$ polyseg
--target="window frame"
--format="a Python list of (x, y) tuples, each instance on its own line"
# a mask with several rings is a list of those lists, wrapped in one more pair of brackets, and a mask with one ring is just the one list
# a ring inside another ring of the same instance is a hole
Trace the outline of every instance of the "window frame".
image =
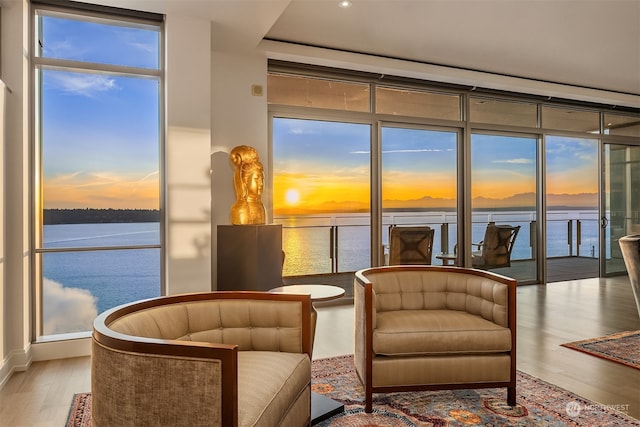
[[(30, 11), (29, 46), (32, 46), (29, 57), (29, 87), (31, 92), (29, 113), (30, 133), (30, 149), (29, 162), (31, 171), (29, 184), (30, 192), (29, 202), (30, 222), (30, 274), (32, 315), (31, 342), (56, 341), (90, 336), (91, 331), (43, 335), (43, 255), (49, 253), (125, 250), (159, 250), (159, 295), (166, 295), (166, 190), (166, 164), (165, 143), (166, 139), (165, 110), (165, 40), (164, 15), (111, 7), (66, 1), (53, 1), (41, 0), (30, 2)], [(159, 240), (158, 244), (89, 247), (45, 248), (43, 241), (44, 213), (43, 188), (44, 176), (43, 171), (42, 98), (41, 73), (46, 70), (68, 72), (91, 73), (109, 76), (138, 78), (155, 80), (158, 84), (158, 142), (159, 198), (158, 202), (159, 216)], [(41, 16), (68, 17), (86, 22), (107, 23), (129, 27), (158, 30), (158, 68), (147, 68), (44, 57), (40, 56), (37, 47)]]
[[(466, 225), (458, 230), (458, 243), (468, 247), (471, 243), (471, 197), (469, 191), (471, 187), (470, 142), (472, 133), (503, 133), (515, 135), (527, 135), (537, 139), (537, 170), (536, 185), (537, 199), (536, 213), (539, 218), (536, 239), (537, 279), (523, 283), (543, 283), (546, 276), (546, 246), (545, 201), (542, 195), (546, 194), (546, 182), (544, 172), (544, 137), (549, 134), (581, 138), (598, 139), (600, 148), (607, 143), (617, 143), (640, 147), (640, 138), (626, 135), (611, 135), (604, 132), (604, 117), (608, 114), (619, 114), (640, 117), (640, 109), (577, 101), (568, 99), (546, 97), (523, 93), (508, 92), (473, 86), (467, 86), (351, 70), (301, 64), (270, 59), (267, 73), (290, 74), (302, 77), (331, 79), (371, 84), (371, 113), (357, 113), (297, 106), (268, 103), (268, 114), (270, 125), (273, 117), (330, 119), (340, 121), (349, 121), (356, 117), (364, 117), (378, 127), (392, 123), (401, 126), (421, 126), (459, 129), (460, 135), (458, 173), (458, 214), (459, 222)], [(439, 118), (376, 114), (376, 102), (375, 95), (377, 86), (440, 93), (460, 94), (461, 106), (461, 121), (455, 121)], [(536, 126), (526, 126), (515, 124), (473, 122), (469, 116), (471, 98), (478, 98), (508, 103), (528, 103), (536, 106)], [(546, 129), (542, 127), (542, 108), (552, 108), (583, 113), (596, 113), (600, 119), (599, 128), (588, 131), (565, 129)], [(378, 134), (372, 134), (371, 186), (371, 224), (372, 230), (379, 230), (381, 213), (380, 202), (380, 167)], [(381, 243), (380, 235), (372, 234), (372, 255)], [(470, 263), (469, 254), (462, 254), (461, 266)], [(269, 127), (269, 150), (272, 158), (272, 131)]]

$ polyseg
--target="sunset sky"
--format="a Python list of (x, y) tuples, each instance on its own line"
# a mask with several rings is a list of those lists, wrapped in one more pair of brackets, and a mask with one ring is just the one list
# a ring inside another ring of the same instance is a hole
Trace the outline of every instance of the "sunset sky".
[(274, 208), (304, 206), (325, 203), (338, 203), (350, 209), (369, 205), (370, 165), (369, 125), (286, 119), (276, 119), (273, 126), (274, 198)]
[[(43, 192), (45, 208), (134, 208), (159, 209), (159, 89), (157, 80), (99, 74), (79, 73), (46, 69), (41, 73), (42, 85)], [(54, 58), (151, 68), (158, 68), (159, 32), (84, 22), (43, 16), (42, 56)]]
[[(328, 208), (348, 210), (356, 208), (368, 209), (369, 199), (370, 166), (369, 125), (289, 119), (274, 119), (274, 207), (276, 212), (301, 213)], [(456, 133), (450, 132), (415, 130), (384, 127), (382, 131), (382, 183), (383, 207), (408, 206), (422, 206), (415, 200), (427, 197), (456, 200)], [(536, 192), (536, 139), (489, 135), (473, 135), (471, 155), (472, 169), (472, 197), (502, 199), (518, 194)], [(562, 137), (547, 137), (547, 193), (564, 194), (598, 193), (597, 141)]]

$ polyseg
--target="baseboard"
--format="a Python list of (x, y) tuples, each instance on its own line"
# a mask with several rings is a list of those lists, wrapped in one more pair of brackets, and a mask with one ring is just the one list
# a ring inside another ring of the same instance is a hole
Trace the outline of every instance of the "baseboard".
[(24, 371), (28, 369), (32, 362), (32, 357), (31, 346), (29, 346), (23, 350), (17, 350), (10, 352), (8, 356), (3, 360), (2, 367), (0, 367), (0, 389), (2, 389), (13, 373), (17, 371)]
[(13, 351), (6, 357), (0, 369), (0, 390), (4, 386), (14, 372), (27, 370), (33, 362), (60, 359), (74, 357), (90, 356), (91, 352), (91, 337), (79, 337), (81, 338), (56, 341), (49, 341), (33, 343), (24, 350)]
[(32, 344), (32, 355), (33, 361), (40, 361), (60, 359), (75, 357), (90, 356), (91, 354), (91, 337), (80, 337), (80, 338), (64, 340), (36, 342)]

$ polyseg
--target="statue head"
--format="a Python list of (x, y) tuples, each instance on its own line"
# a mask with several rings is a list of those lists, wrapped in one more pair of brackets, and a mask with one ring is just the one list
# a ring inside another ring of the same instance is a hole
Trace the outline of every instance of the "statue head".
[(257, 151), (251, 146), (241, 145), (234, 148), (230, 154), (230, 158), (235, 167), (234, 178), (234, 184), (236, 195), (236, 201), (232, 207), (231, 214), (231, 219), (233, 224), (264, 224), (266, 213), (261, 201), (261, 196), (264, 186), (264, 176), (263, 167), (259, 159)]

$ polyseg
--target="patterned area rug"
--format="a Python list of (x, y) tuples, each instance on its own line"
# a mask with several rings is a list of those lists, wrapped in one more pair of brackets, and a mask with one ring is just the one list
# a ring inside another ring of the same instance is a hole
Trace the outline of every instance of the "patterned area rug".
[(618, 426), (640, 426), (640, 421), (624, 414), (625, 405), (615, 408), (590, 401), (558, 387), (519, 371), (517, 375), (517, 407), (506, 406), (506, 389), (490, 389), (374, 394), (374, 413), (364, 414), (364, 392), (355, 372), (352, 355), (314, 361), (312, 368), (313, 378), (312, 390), (345, 403), (345, 412), (319, 423), (318, 427), (330, 427), (435, 426)]
[(640, 369), (640, 331), (629, 331), (612, 334), (602, 337), (562, 344), (562, 346), (586, 353), (591, 355), (616, 362), (636, 369)]
[[(370, 414), (364, 413), (364, 394), (353, 365), (353, 355), (314, 360), (312, 368), (312, 389), (345, 404), (345, 411), (316, 425), (320, 427), (393, 427), (398, 426), (415, 427), (494, 426), (640, 426), (640, 421), (630, 417), (619, 411), (626, 408), (615, 408), (595, 403), (524, 373), (518, 371), (518, 405), (512, 408), (506, 405), (506, 389), (491, 389), (374, 394), (374, 411)], [(81, 393), (74, 396), (66, 427), (91, 427), (91, 393)]]
[(79, 393), (74, 395), (68, 417), (65, 427), (91, 427), (91, 393)]

